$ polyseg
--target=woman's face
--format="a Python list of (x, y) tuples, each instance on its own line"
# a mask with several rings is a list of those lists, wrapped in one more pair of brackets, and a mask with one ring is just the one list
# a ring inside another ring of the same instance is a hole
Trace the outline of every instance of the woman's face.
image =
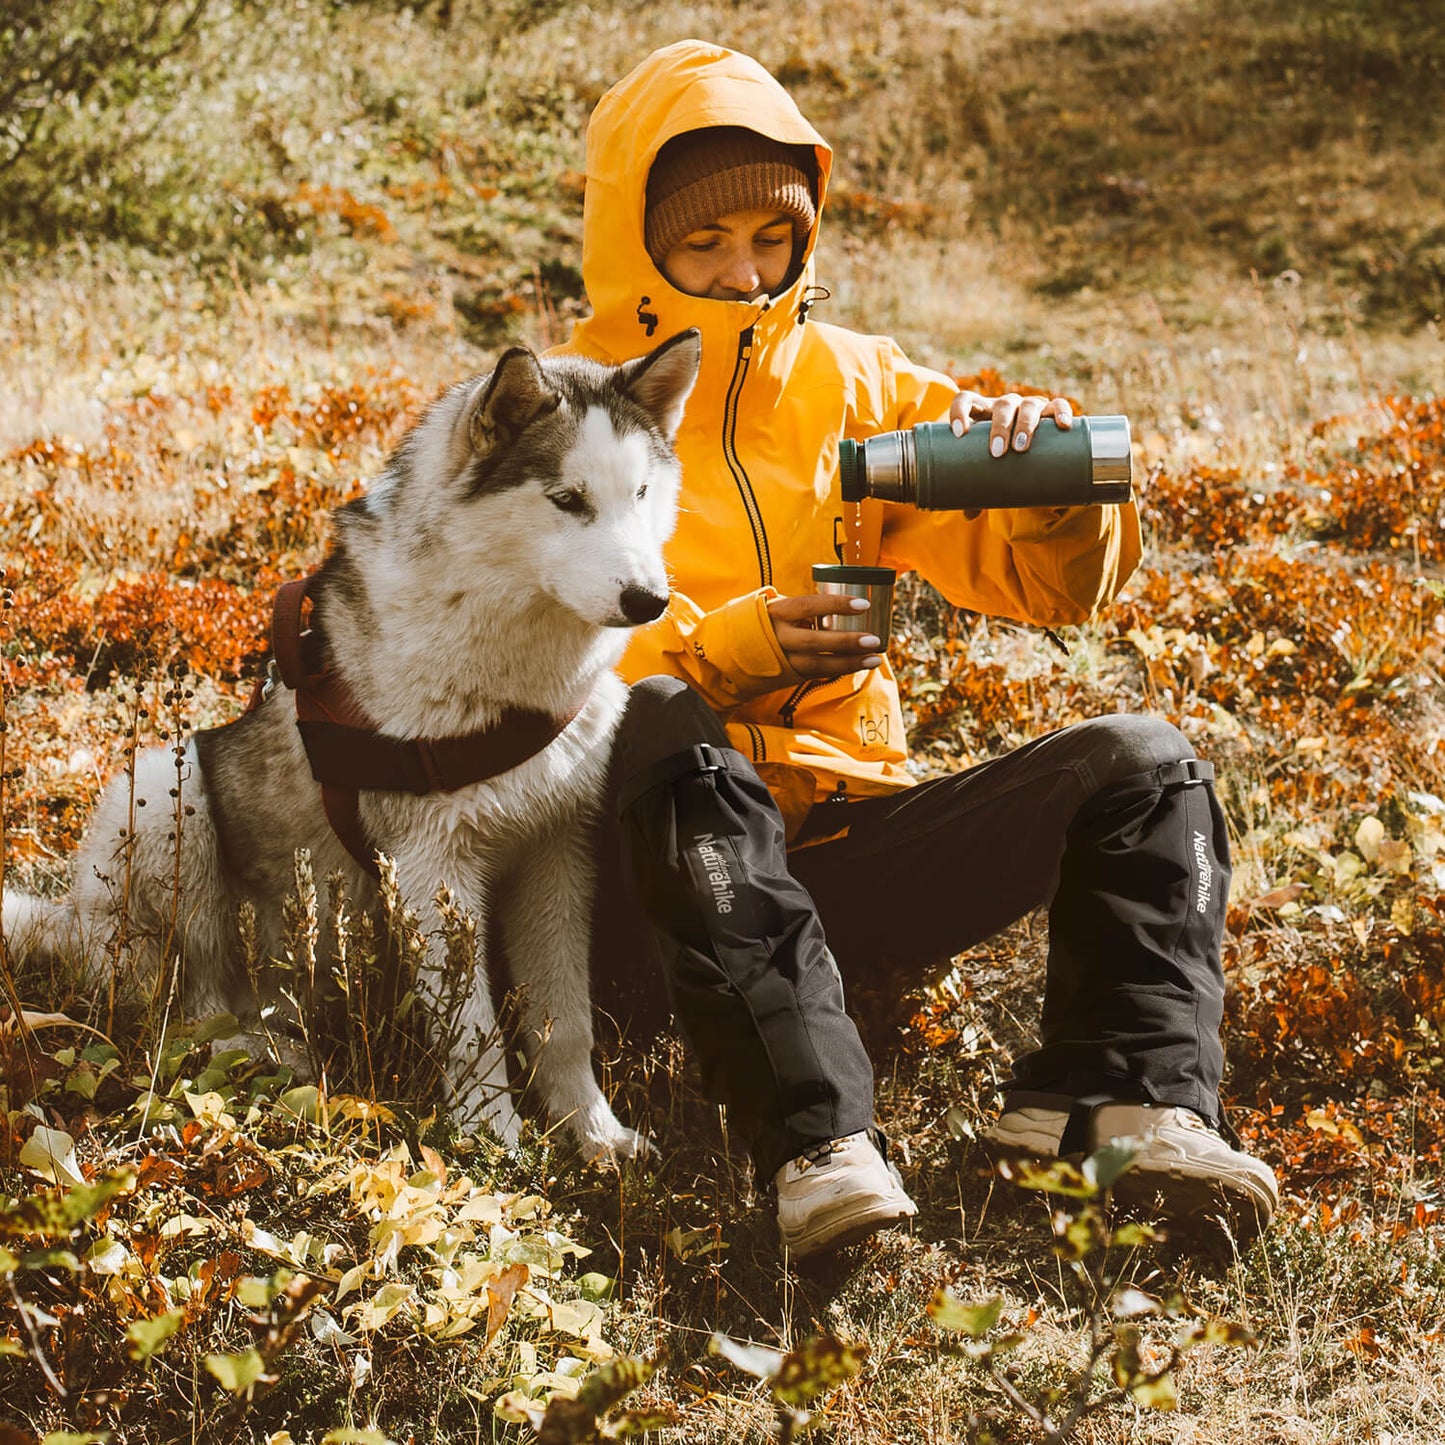
[(689, 295), (726, 300), (756, 300), (780, 288), (792, 264), (794, 237), (792, 217), (765, 210), (749, 210), (730, 213), (682, 238), (663, 258), (662, 270), (672, 284)]

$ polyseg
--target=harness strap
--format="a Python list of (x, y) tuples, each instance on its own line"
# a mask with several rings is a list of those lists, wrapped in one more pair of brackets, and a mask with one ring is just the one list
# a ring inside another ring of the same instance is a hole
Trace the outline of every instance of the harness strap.
[[(570, 725), (582, 709), (582, 701), (560, 716), (523, 709), (505, 709), (494, 726), (468, 734), (434, 738), (399, 738), (381, 733), (356, 702), (348, 686), (324, 663), (318, 634), (308, 626), (313, 575), (281, 585), (273, 605), (272, 632), (273, 659), (282, 684), (295, 693), (297, 724), (313, 777), (321, 786), (323, 808), (333, 831), (359, 866), (374, 879), (380, 877), (374, 854), (359, 815), (360, 790), (426, 795), (437, 792), (451, 792), (509, 771), (542, 751)], [(252, 709), (261, 702), (260, 687), (252, 697)]]
[(522, 710), (506, 710), (494, 728), (462, 736), (404, 739), (337, 722), (332, 717), (307, 717), (309, 696), (298, 693), (298, 724), (315, 779), (324, 785), (423, 795), (436, 792), (450, 792), (506, 772), (540, 752), (576, 717), (577, 708), (562, 717)]
[(314, 575), (284, 583), (278, 590), (273, 607), (271, 638), (273, 655), (283, 684), (290, 690), (298, 690), (310, 679), (302, 658), (302, 637), (309, 632), (309, 587), (314, 579)]

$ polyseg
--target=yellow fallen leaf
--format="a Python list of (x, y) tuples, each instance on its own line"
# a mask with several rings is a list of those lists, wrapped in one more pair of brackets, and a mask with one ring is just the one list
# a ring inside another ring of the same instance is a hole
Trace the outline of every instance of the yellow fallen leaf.
[(1378, 856), (1380, 846), (1386, 835), (1383, 823), (1378, 817), (1371, 815), (1363, 819), (1357, 828), (1354, 839), (1356, 848), (1366, 862), (1373, 864)]
[(408, 1304), (414, 1293), (413, 1287), (398, 1282), (383, 1286), (372, 1299), (351, 1308), (359, 1327), (366, 1330), (379, 1329)]
[(87, 1183), (76, 1156), (74, 1141), (68, 1133), (41, 1125), (36, 1127), (18, 1155), (19, 1164), (38, 1173), (52, 1184), (82, 1186)]
[(518, 1263), (511, 1266), (487, 1284), (488, 1314), (486, 1333), (486, 1342), (489, 1346), (505, 1322), (517, 1292), (529, 1279), (530, 1271), (525, 1264)]
[(1415, 911), (1412, 900), (1408, 898), (1399, 898), (1392, 904), (1390, 916), (1390, 923), (1399, 933), (1405, 936), (1409, 936), (1413, 930)]
[(1306, 885), (1302, 883), (1291, 883), (1276, 888), (1251, 900), (1248, 905), (1251, 908), (1259, 908), (1276, 909), (1296, 900), (1306, 891)]

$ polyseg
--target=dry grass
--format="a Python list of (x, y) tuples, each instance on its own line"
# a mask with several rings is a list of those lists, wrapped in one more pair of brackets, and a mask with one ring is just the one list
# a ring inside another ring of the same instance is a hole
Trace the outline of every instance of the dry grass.
[[(1202, 1308), (1252, 1325), (1261, 1348), (1191, 1356), (1172, 1416), (1114, 1403), (1076, 1434), (1089, 1442), (1431, 1442), (1443, 1437), (1439, 1134), (1443, 1007), (1413, 979), (1440, 977), (1438, 841), (1413, 792), (1442, 795), (1439, 607), (1412, 580), (1439, 576), (1439, 551), (1360, 547), (1320, 526), (1317, 483), (1358, 467), (1386, 500), (1405, 473), (1372, 445), (1398, 425), (1382, 397), (1438, 395), (1445, 343), (1423, 305), (1440, 133), (1425, 104), (1349, 61), (1430, 75), (1429, 6), (1409, 6), (1352, 52), (1354, 8), (1141, 3), (937, 6), (834, 4), (574, 7), (453, 1), (451, 25), (381, 4), (308, 4), (278, 10), (217, 3), (197, 86), (134, 160), (151, 182), (150, 248), (96, 233), (0, 263), (0, 343), (22, 360), (0, 379), (0, 539), (18, 597), (7, 644), (7, 868), (52, 887), (100, 780), (116, 769), (129, 676), (150, 689), (162, 654), (200, 642), (164, 629), (126, 665), (114, 619), (85, 631), (83, 614), (147, 572), (171, 579), (170, 606), (201, 576), (225, 580), (243, 614), (263, 605), (262, 565), (293, 572), (321, 554), (325, 509), (370, 475), (421, 401), (514, 338), (552, 340), (575, 311), (582, 123), (601, 90), (651, 46), (692, 33), (739, 45), (785, 75), (838, 149), (839, 214), (820, 255), (833, 320), (895, 334), (919, 360), (1065, 390), (1094, 410), (1130, 413), (1154, 487), (1147, 566), (1124, 609), (1072, 639), (1069, 659), (1010, 630), (947, 616), (921, 591), (901, 638), (914, 681), (948, 676), (951, 691), (919, 729), (919, 751), (938, 767), (1091, 708), (1145, 706), (1176, 718), (1226, 766), (1238, 861), (1229, 944), (1238, 1117), (1287, 1177), (1287, 1215), (1268, 1242), (1220, 1266), (1152, 1256), (1129, 1267), (1143, 1289), (1179, 1281)], [(971, 1298), (998, 1294), (1025, 1335), (1020, 1378), (1043, 1384), (1078, 1356), (1080, 1329), (1039, 1203), (998, 1186), (973, 1145), (1010, 1052), (1028, 1044), (1044, 939), (1036, 918), (962, 959), (953, 985), (872, 1018), (881, 1116), (900, 1145), (920, 1220), (817, 1275), (784, 1269), (765, 1204), (674, 1046), (622, 1047), (603, 1066), (621, 1111), (660, 1140), (656, 1164), (604, 1178), (543, 1137), (512, 1162), (409, 1114), (389, 1132), (504, 1191), (545, 1193), (557, 1228), (596, 1251), (554, 1286), (572, 1300), (580, 1267), (621, 1281), (604, 1329), (611, 1348), (671, 1359), (642, 1397), (687, 1408), (667, 1440), (769, 1439), (774, 1414), (762, 1391), (705, 1351), (712, 1330), (788, 1348), (823, 1330), (872, 1346), (864, 1373), (829, 1397), (822, 1437), (843, 1444), (964, 1439), (972, 1412), (1002, 1409), (966, 1360), (945, 1350), (922, 1308), (940, 1282)], [(109, 1425), (117, 1445), (197, 1438), (315, 1440), (332, 1424), (375, 1425), (400, 1441), (528, 1438), (492, 1416), (494, 1397), (566, 1355), (562, 1338), (514, 1320), (491, 1351), (438, 1343), (400, 1319), (351, 1347), (304, 1335), (282, 1355), (276, 1386), (238, 1410), (197, 1362), (253, 1338), (238, 1305), (201, 1312), (171, 1354), (142, 1369), (98, 1336), (126, 1318), (97, 1304), (97, 1378), (118, 1389), (89, 1419), (46, 1389), (32, 1363), (0, 1356), (0, 1418), (43, 1428)], [(266, 1151), (273, 1182), (218, 1209), (214, 1235), (169, 1243), (151, 1272), (163, 1281), (244, 1240), (243, 1218), (288, 1239), (303, 1226), (364, 1256), (371, 1222), (339, 1197), (303, 1194), (320, 1161), (371, 1168), (381, 1140), (311, 1129), (266, 1101), (284, 1086), (237, 1065), (212, 1084), (264, 1113), (239, 1131)], [(1380, 675), (1357, 711), (1319, 618), (1369, 565), (1389, 568), (1389, 604), (1345, 660)], [(173, 1149), (182, 1172), (116, 1216), (128, 1240), (207, 1201), (204, 1129)], [(1340, 864), (1371, 808), (1412, 848), (1409, 876)], [(135, 1091), (112, 1079), (83, 1139), (91, 1168), (140, 1152), (106, 1110), (131, 1108)], [(234, 714), (248, 688), (246, 660), (200, 668), (192, 725)], [(359, 397), (363, 421), (331, 448), (308, 417), (338, 395)], [(60, 1073), (33, 1106), (82, 1135), (82, 1100)], [(75, 570), (56, 598), (38, 598), (25, 548), (45, 548)], [(41, 603), (82, 641), (83, 659), (22, 630)], [(62, 978), (22, 978), (31, 1005), (94, 1008)], [(1331, 1008), (1347, 1050), (1398, 1036), (1406, 1063), (1366, 1053), (1352, 1072), (1332, 1053)], [(150, 1068), (159, 1040), (137, 1024), (121, 1077)], [(395, 1276), (427, 1289), (425, 1248), (411, 1247)], [(1284, 657), (1249, 647), (1298, 643), (1296, 713)], [(13, 1195), (37, 1186), (9, 1154), (0, 1179)], [(1255, 516), (1254, 493), (1282, 498), (1274, 532)], [(1292, 906), (1253, 906), (1291, 880), (1306, 886)], [(1298, 86), (1277, 68), (1286, 39), (1303, 59)], [(1039, 1438), (1001, 1412), (998, 1440)], [(1271, 1035), (1272, 998), (1301, 1033)], [(279, 1261), (252, 1251), (245, 1269), (268, 1275)], [(7, 1148), (35, 1123), (14, 1112)]]

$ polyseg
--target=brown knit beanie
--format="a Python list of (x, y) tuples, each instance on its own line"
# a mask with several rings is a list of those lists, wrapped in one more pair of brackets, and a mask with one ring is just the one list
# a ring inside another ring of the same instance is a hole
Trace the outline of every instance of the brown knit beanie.
[(692, 232), (730, 213), (747, 210), (767, 210), (787, 214), (793, 221), (796, 259), (817, 215), (812, 186), (815, 163), (811, 147), (781, 143), (743, 127), (718, 127), (686, 132), (663, 145), (648, 175), (644, 240), (649, 255), (659, 271), (668, 252)]

